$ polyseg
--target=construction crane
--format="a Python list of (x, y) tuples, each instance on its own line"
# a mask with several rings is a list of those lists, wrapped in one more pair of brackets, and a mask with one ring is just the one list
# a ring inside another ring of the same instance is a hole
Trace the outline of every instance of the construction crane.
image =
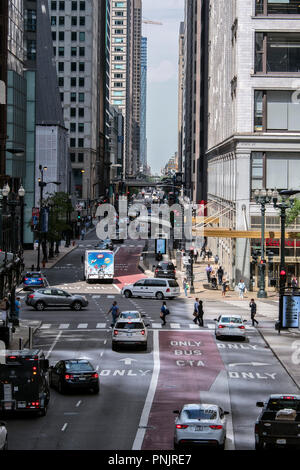
[(163, 25), (163, 23), (155, 21), (144, 19), (141, 21), (146, 24), (162, 25)]

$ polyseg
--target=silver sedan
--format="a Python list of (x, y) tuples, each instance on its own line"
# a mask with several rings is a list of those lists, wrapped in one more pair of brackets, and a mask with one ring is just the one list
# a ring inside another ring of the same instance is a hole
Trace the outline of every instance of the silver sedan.
[(246, 340), (246, 330), (244, 324), (248, 320), (243, 320), (240, 315), (229, 315), (224, 314), (218, 317), (220, 318), (214, 320), (216, 321), (215, 328), (215, 335), (217, 339), (224, 336), (229, 336), (240, 337)]
[(174, 413), (179, 415), (178, 416), (175, 421), (174, 444), (175, 449), (181, 446), (201, 445), (214, 446), (224, 450), (226, 438), (226, 420), (225, 415), (230, 413), (223, 410), (220, 406), (212, 404), (185, 404), (181, 410), (175, 410)]

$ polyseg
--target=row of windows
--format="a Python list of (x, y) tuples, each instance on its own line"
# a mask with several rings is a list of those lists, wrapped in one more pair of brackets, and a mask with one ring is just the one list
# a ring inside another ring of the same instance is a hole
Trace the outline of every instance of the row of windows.
[(77, 129), (79, 133), (83, 133), (84, 131), (84, 123), (77, 123), (79, 124), (74, 123), (70, 123), (70, 132), (72, 133), (76, 132)]
[[(75, 92), (71, 92), (70, 95), (70, 102), (75, 102), (76, 104), (77, 100), (81, 103), (84, 102), (85, 102), (85, 94), (83, 93), (78, 93), (78, 94)], [(65, 95), (64, 93), (60, 93), (61, 100), (63, 103)]]
[[(51, 1), (51, 10), (55, 11), (56, 10), (64, 11), (65, 9), (65, 1)], [(85, 11), (85, 7), (86, 7), (85, 3), (87, 2), (83, 1), (72, 1), (71, 4), (71, 10), (73, 11), (77, 11), (78, 9), (78, 2), (79, 4), (79, 10), (81, 11)]]
[[(70, 83), (71, 87), (76, 87), (78, 83), (79, 88), (80, 87), (84, 87), (85, 85), (85, 78), (83, 77), (78, 77), (80, 78), (74, 77), (73, 76), (70, 80)], [(65, 81), (64, 77), (59, 77), (58, 80), (59, 87), (64, 87), (65, 83)]]
[[(77, 110), (78, 112), (78, 117), (84, 117), (84, 108), (77, 108), (79, 109), (71, 107), (70, 110), (70, 117), (76, 117), (77, 115)], [(75, 131), (76, 130), (72, 131), (75, 132)]]
[[(78, 153), (77, 156), (77, 160), (79, 163), (83, 163), (84, 161), (84, 154), (82, 153)], [(76, 162), (76, 154), (74, 153), (70, 153), (70, 159), (72, 163)]]
[(267, 73), (278, 72), (282, 73), (287, 72), (300, 72), (300, 33), (296, 32), (287, 33), (269, 32), (268, 33), (262, 32), (257, 32), (255, 35), (255, 72), (267, 74)]
[[(85, 41), (85, 32), (79, 32), (77, 35), (77, 32), (71, 32), (71, 41), (76, 41), (79, 39), (80, 43), (81, 42)], [(57, 33), (58, 32), (54, 31), (52, 33), (52, 40), (55, 41), (56, 41), (57, 37), (59, 41), (64, 41), (65, 39), (65, 32), (63, 31), (59, 31), (57, 36)]]
[[(64, 26), (65, 24), (65, 17), (63, 16), (55, 17), (57, 16), (51, 16), (51, 26), (55, 26), (59, 25), (60, 26)], [(78, 24), (78, 17), (76, 16), (72, 16), (71, 19), (71, 25), (73, 26), (77, 26)], [(79, 19), (79, 25), (81, 26), (85, 26), (85, 18), (84, 16), (80, 16)]]
[(256, 5), (255, 9), (256, 15), (284, 15), (289, 14), (296, 15), (300, 14), (300, 0), (256, 0)]
[[(84, 146), (84, 138), (78, 138), (77, 141), (77, 147), (79, 148), (83, 148)], [(70, 138), (70, 147), (75, 148), (76, 148), (76, 139), (74, 138)]]
[[(71, 47), (70, 52), (71, 57), (75, 57), (78, 55), (81, 57), (85, 57), (85, 47)], [(56, 48), (55, 46), (53, 49), (54, 56), (56, 56), (56, 52), (58, 49), (58, 56), (63, 57), (65, 56), (65, 49), (63, 46)]]
[[(80, 63), (75, 62), (71, 62), (70, 65), (70, 70), (71, 72), (75, 72), (79, 71), (80, 72), (84, 72), (85, 70), (85, 63), (83, 62), (78, 62)], [(58, 62), (58, 71), (64, 71), (66, 62)]]

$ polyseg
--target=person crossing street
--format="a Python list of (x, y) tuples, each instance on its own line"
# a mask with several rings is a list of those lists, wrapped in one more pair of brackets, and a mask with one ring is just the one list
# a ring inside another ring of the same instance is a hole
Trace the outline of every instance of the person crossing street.
[(255, 316), (257, 311), (257, 307), (255, 302), (252, 298), (249, 305), (251, 313), (252, 326), (255, 326), (255, 322), (258, 325), (259, 322), (255, 319)]

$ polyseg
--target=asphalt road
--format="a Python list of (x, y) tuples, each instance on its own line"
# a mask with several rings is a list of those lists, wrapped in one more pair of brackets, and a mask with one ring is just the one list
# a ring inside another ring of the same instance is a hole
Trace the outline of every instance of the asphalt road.
[[(43, 323), (34, 338), (34, 346), (43, 349), (48, 357), (51, 365), (64, 358), (88, 358), (98, 370), (100, 379), (100, 395), (79, 392), (61, 395), (53, 389), (47, 416), (42, 418), (23, 417), (19, 416), (8, 418), (9, 442), (10, 449), (95, 450), (166, 450), (173, 449), (174, 410), (184, 404), (199, 401), (217, 403), (229, 412), (227, 423), (227, 449), (254, 449), (254, 422), (260, 410), (254, 405), (272, 393), (297, 393), (296, 387), (286, 372), (251, 323), (247, 321), (247, 338), (246, 342), (236, 339), (216, 340), (214, 334), (214, 318), (224, 312), (242, 313), (240, 307), (219, 301), (204, 302), (205, 320), (204, 328), (200, 328), (192, 322), (193, 299), (181, 298), (167, 302), (171, 313), (164, 328), (159, 320), (160, 302), (152, 299), (125, 299), (120, 296), (118, 285), (101, 284), (89, 285), (82, 281), (81, 258), (85, 248), (94, 243), (92, 234), (82, 245), (68, 255), (53, 270), (45, 271), (51, 285), (57, 285), (71, 292), (85, 293), (89, 300), (89, 307), (79, 312), (61, 309), (37, 312), (26, 306), (22, 308), (22, 318), (41, 319)], [(117, 300), (121, 310), (138, 309), (145, 315), (145, 322), (149, 324), (149, 344), (146, 352), (129, 348), (116, 352), (111, 349), (110, 317), (107, 313), (113, 300)], [(136, 268), (141, 242), (126, 241), (125, 248), (120, 247), (116, 255), (119, 266), (125, 264), (123, 250), (131, 253), (131, 262), (127, 270), (118, 268), (118, 282), (123, 283), (141, 275)], [(258, 317), (259, 322), (268, 322), (268, 318)]]

